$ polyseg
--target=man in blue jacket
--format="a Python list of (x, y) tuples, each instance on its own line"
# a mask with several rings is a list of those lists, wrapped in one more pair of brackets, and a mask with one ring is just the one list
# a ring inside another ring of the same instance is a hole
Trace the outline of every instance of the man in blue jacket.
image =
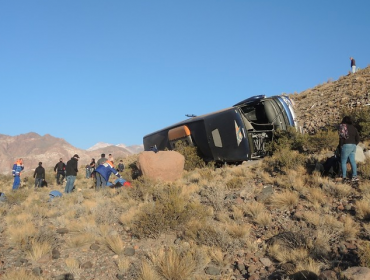
[(12, 176), (13, 174), (14, 180), (12, 190), (17, 190), (19, 187), (21, 182), (20, 179), (21, 171), (24, 169), (23, 162), (22, 158), (20, 158), (14, 163), (12, 171)]
[(106, 161), (106, 162), (98, 166), (95, 171), (96, 173), (96, 190), (106, 187), (109, 180), (109, 178), (112, 173), (118, 177), (119, 178), (121, 177), (119, 173), (114, 167), (113, 162), (109, 161)]

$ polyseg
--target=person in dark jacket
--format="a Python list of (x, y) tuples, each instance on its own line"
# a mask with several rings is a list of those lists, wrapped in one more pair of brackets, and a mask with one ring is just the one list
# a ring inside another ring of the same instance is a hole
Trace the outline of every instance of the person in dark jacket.
[(112, 173), (118, 177), (118, 178), (122, 178), (121, 177), (119, 173), (114, 167), (113, 162), (107, 161), (103, 164), (99, 165), (96, 169), (95, 173), (96, 177), (96, 190), (103, 188), (107, 185), (108, 180), (109, 182), (109, 178)]
[[(66, 166), (61, 157), (59, 161), (56, 165), (55, 164), (54, 171), (56, 174), (56, 179), (57, 185), (62, 185), (65, 177), (65, 170)], [(59, 178), (62, 177), (61, 179)]]
[(105, 154), (103, 154), (105, 153), (101, 154), (101, 158), (97, 161), (96, 166), (97, 167), (102, 164), (106, 162), (107, 160), (107, 158), (105, 158)]
[(71, 193), (73, 189), (75, 180), (78, 172), (78, 161), (79, 157), (76, 153), (67, 163), (66, 168), (66, 176), (67, 182), (65, 188), (65, 193)]
[(123, 160), (120, 160), (119, 165), (118, 163), (118, 168), (119, 172), (123, 172), (124, 168)]
[(34, 173), (33, 178), (35, 178), (35, 188), (42, 187), (42, 182), (45, 181), (45, 170), (42, 166), (42, 162), (39, 162), (38, 166), (35, 170)]
[[(357, 176), (357, 168), (355, 158), (356, 151), (356, 147), (359, 142), (359, 134), (357, 130), (354, 126), (352, 120), (350, 116), (345, 116), (342, 121), (340, 126), (342, 131), (340, 131), (339, 146), (340, 146), (341, 154), (342, 179), (344, 182), (348, 180), (347, 177), (347, 164), (348, 158), (350, 163), (352, 171), (352, 181), (355, 182), (359, 180)], [(342, 132), (344, 129), (344, 133)]]

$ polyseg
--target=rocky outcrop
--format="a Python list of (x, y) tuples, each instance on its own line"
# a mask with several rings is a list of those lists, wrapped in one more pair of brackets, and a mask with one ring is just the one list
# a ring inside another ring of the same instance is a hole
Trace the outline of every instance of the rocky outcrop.
[(175, 151), (160, 151), (156, 153), (151, 151), (145, 151), (138, 156), (137, 166), (141, 172), (145, 177), (157, 180), (157, 179), (165, 181), (174, 181), (181, 178), (184, 168), (185, 158), (179, 153)]
[(329, 81), (326, 83), (304, 91), (298, 94), (293, 94), (289, 96), (295, 102), (295, 111), (298, 121), (304, 132), (312, 134), (322, 127), (336, 125), (341, 121), (341, 114), (346, 109), (358, 108), (368, 106), (370, 106), (370, 66), (355, 73), (340, 77), (337, 81)]

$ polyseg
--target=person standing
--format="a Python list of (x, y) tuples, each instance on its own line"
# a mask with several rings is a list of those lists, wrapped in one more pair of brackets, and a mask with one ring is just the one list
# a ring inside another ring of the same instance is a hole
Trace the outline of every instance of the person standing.
[(105, 163), (98, 166), (95, 171), (96, 179), (96, 190), (101, 189), (99, 188), (104, 188), (109, 180), (109, 178), (112, 173), (118, 177), (119, 178), (121, 178), (120, 174), (118, 172), (114, 167), (113, 162), (107, 161)]
[(24, 169), (23, 160), (24, 159), (20, 158), (13, 164), (12, 174), (14, 178), (14, 180), (12, 190), (17, 190), (19, 187), (21, 182), (20, 178), (21, 174), (21, 171), (25, 170)]
[(106, 162), (108, 160), (105, 158), (105, 154), (103, 154), (105, 153), (101, 154), (101, 158), (97, 161), (96, 165), (97, 167), (102, 164)]
[(351, 63), (352, 74), (353, 73), (357, 72), (356, 71), (356, 63), (354, 58), (352, 57), (350, 57)]
[(112, 154), (109, 154), (108, 159), (108, 161), (113, 162), (114, 162), (114, 159)]
[[(59, 162), (55, 165), (54, 170), (54, 171), (56, 174), (56, 179), (57, 185), (62, 185), (65, 177), (65, 171), (66, 167), (65, 163), (64, 163), (62, 158), (60, 158)], [(61, 175), (63, 177), (60, 179)]]
[(65, 188), (65, 193), (71, 193), (73, 189), (75, 180), (78, 172), (78, 162), (79, 156), (76, 154), (67, 162), (66, 167), (66, 180), (67, 182)]
[(354, 126), (352, 120), (350, 116), (345, 116), (342, 121), (339, 127), (339, 143), (341, 154), (341, 158), (342, 178), (343, 182), (348, 182), (347, 175), (347, 164), (348, 158), (350, 163), (352, 171), (352, 182), (355, 182), (359, 180), (357, 176), (357, 168), (355, 158), (356, 151), (356, 147), (359, 142), (359, 134), (357, 130)]
[(96, 166), (95, 160), (93, 157), (90, 163), (90, 173), (92, 178), (94, 178), (94, 173)]
[(91, 173), (90, 164), (88, 164), (85, 166), (86, 172), (86, 179), (89, 179), (91, 177)]
[(39, 162), (38, 166), (35, 170), (34, 173), (33, 178), (35, 178), (35, 188), (42, 187), (42, 183), (45, 179), (45, 170), (42, 166), (42, 162)]

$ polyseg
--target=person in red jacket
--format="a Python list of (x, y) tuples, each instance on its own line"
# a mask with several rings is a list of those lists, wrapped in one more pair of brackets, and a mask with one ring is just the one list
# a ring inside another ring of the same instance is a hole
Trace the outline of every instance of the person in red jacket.
[(108, 180), (109, 182), (109, 178), (112, 173), (118, 177), (118, 178), (122, 178), (121, 177), (119, 173), (114, 167), (114, 166), (113, 162), (109, 161), (106, 161), (106, 162), (98, 166), (95, 171), (96, 181), (96, 190), (103, 188), (108, 185), (107, 184)]

